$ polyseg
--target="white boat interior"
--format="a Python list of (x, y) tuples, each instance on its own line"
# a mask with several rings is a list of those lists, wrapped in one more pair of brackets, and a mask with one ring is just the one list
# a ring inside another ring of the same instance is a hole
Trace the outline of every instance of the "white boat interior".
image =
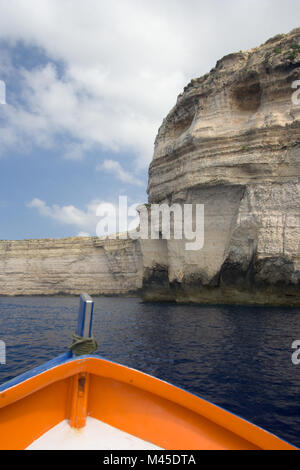
[(151, 443), (138, 438), (91, 417), (87, 417), (86, 426), (80, 429), (71, 428), (67, 420), (64, 420), (28, 446), (26, 450), (156, 450), (161, 448)]

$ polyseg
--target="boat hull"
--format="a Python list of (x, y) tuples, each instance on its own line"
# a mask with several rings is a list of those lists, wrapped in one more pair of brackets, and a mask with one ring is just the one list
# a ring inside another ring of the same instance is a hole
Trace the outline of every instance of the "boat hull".
[(95, 356), (84, 356), (76, 359), (67, 354), (8, 383), (0, 388), (0, 449), (25, 449), (47, 432), (63, 421), (68, 420), (73, 428), (83, 428), (87, 416), (94, 418), (115, 428), (164, 449), (173, 450), (242, 450), (291, 450), (296, 448), (264, 430), (186, 391), (143, 373)]

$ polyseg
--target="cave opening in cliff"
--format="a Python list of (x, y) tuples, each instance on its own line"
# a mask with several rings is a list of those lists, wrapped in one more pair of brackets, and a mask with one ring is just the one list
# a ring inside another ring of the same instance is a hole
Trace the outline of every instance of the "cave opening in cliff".
[(236, 87), (233, 91), (233, 100), (236, 107), (239, 111), (248, 112), (253, 112), (257, 111), (260, 106), (261, 102), (262, 90), (261, 86), (259, 82), (248, 84), (242, 84)]

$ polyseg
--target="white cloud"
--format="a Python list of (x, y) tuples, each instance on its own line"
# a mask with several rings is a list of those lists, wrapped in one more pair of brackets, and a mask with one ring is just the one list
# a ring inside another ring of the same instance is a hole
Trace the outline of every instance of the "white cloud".
[(97, 165), (96, 169), (99, 171), (104, 171), (110, 173), (122, 182), (131, 184), (136, 185), (141, 187), (144, 186), (144, 182), (135, 177), (133, 174), (123, 169), (119, 162), (114, 160), (106, 160), (101, 164)]
[[(0, 6), (0, 39), (8, 41), (13, 46), (20, 40), (24, 46), (36, 46), (45, 53), (49, 63), (33, 70), (11, 70), (12, 66), (6, 56), (7, 70), (21, 78), (22, 88), (22, 102), (13, 102), (0, 109), (7, 121), (1, 132), (2, 152), (14, 145), (29, 150), (32, 144), (47, 148), (56, 144), (63, 135), (65, 144), (61, 151), (68, 158), (81, 159), (87, 150), (100, 147), (120, 154), (131, 155), (137, 169), (144, 168), (150, 161), (156, 132), (162, 120), (176, 100), (177, 95), (191, 78), (205, 73), (226, 53), (255, 46), (276, 33), (286, 32), (296, 26), (300, 15), (300, 3), (292, 0), (287, 0), (283, 3), (279, 0), (211, 0), (206, 2), (175, 0), (96, 0), (38, 0), (2, 0)], [(62, 69), (57, 70), (55, 63), (62, 64)]]
[(97, 206), (102, 202), (95, 200), (88, 204), (85, 211), (79, 209), (72, 205), (61, 206), (54, 204), (56, 205), (49, 206), (43, 201), (37, 198), (36, 198), (27, 204), (27, 207), (36, 209), (40, 215), (50, 218), (64, 225), (70, 225), (82, 232), (91, 233), (95, 234), (96, 226), (99, 219), (96, 215)]
[[(115, 227), (110, 233), (115, 233), (119, 231), (126, 231), (126, 227), (131, 230), (138, 225), (139, 221), (136, 208), (140, 203), (136, 203), (128, 206), (126, 197), (122, 196), (119, 201), (119, 204), (114, 204), (98, 200), (94, 200), (87, 204), (85, 210), (78, 209), (73, 205), (62, 206), (55, 204), (50, 206), (44, 201), (36, 197), (26, 205), (29, 208), (37, 210), (40, 215), (54, 220), (63, 225), (71, 225), (74, 229), (74, 233), (77, 232), (77, 236), (90, 236), (107, 234), (106, 222), (108, 222), (108, 227)], [(96, 228), (101, 220), (102, 222), (102, 229)]]

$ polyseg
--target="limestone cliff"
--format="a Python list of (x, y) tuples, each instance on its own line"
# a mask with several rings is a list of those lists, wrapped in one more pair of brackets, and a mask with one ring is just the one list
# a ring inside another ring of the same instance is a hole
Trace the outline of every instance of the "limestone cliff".
[(141, 286), (142, 280), (142, 264), (140, 248), (137, 242), (130, 240), (104, 240), (97, 238), (75, 238), (14, 241), (0, 241), (0, 295), (29, 295), (78, 294), (85, 292), (95, 295), (118, 295), (136, 293)]
[(149, 203), (194, 203), (205, 204), (204, 247), (198, 251), (185, 250), (186, 240), (103, 240), (95, 238), (73, 238), (0, 242), (0, 295), (77, 294), (86, 291), (92, 294), (120, 294), (137, 293), (141, 287), (144, 300), (166, 300), (219, 303), (300, 305), (300, 106), (292, 102), (292, 84), (300, 79), (300, 28), (288, 34), (274, 37), (258, 48), (225, 56), (209, 74), (191, 81), (163, 122), (156, 139), (154, 157), (149, 169)]
[(300, 28), (288, 34), (274, 37), (261, 46), (250, 51), (231, 54), (218, 61), (215, 68), (201, 78), (193, 79), (178, 98), (177, 103), (164, 120), (157, 135), (153, 160), (150, 166), (148, 191), (150, 203), (200, 203), (205, 205), (205, 240), (203, 249), (197, 252), (184, 250), (184, 240), (143, 241), (144, 269), (143, 294), (145, 300), (167, 300), (186, 301), (300, 305), (300, 106), (292, 103), (293, 82), (300, 79)]

